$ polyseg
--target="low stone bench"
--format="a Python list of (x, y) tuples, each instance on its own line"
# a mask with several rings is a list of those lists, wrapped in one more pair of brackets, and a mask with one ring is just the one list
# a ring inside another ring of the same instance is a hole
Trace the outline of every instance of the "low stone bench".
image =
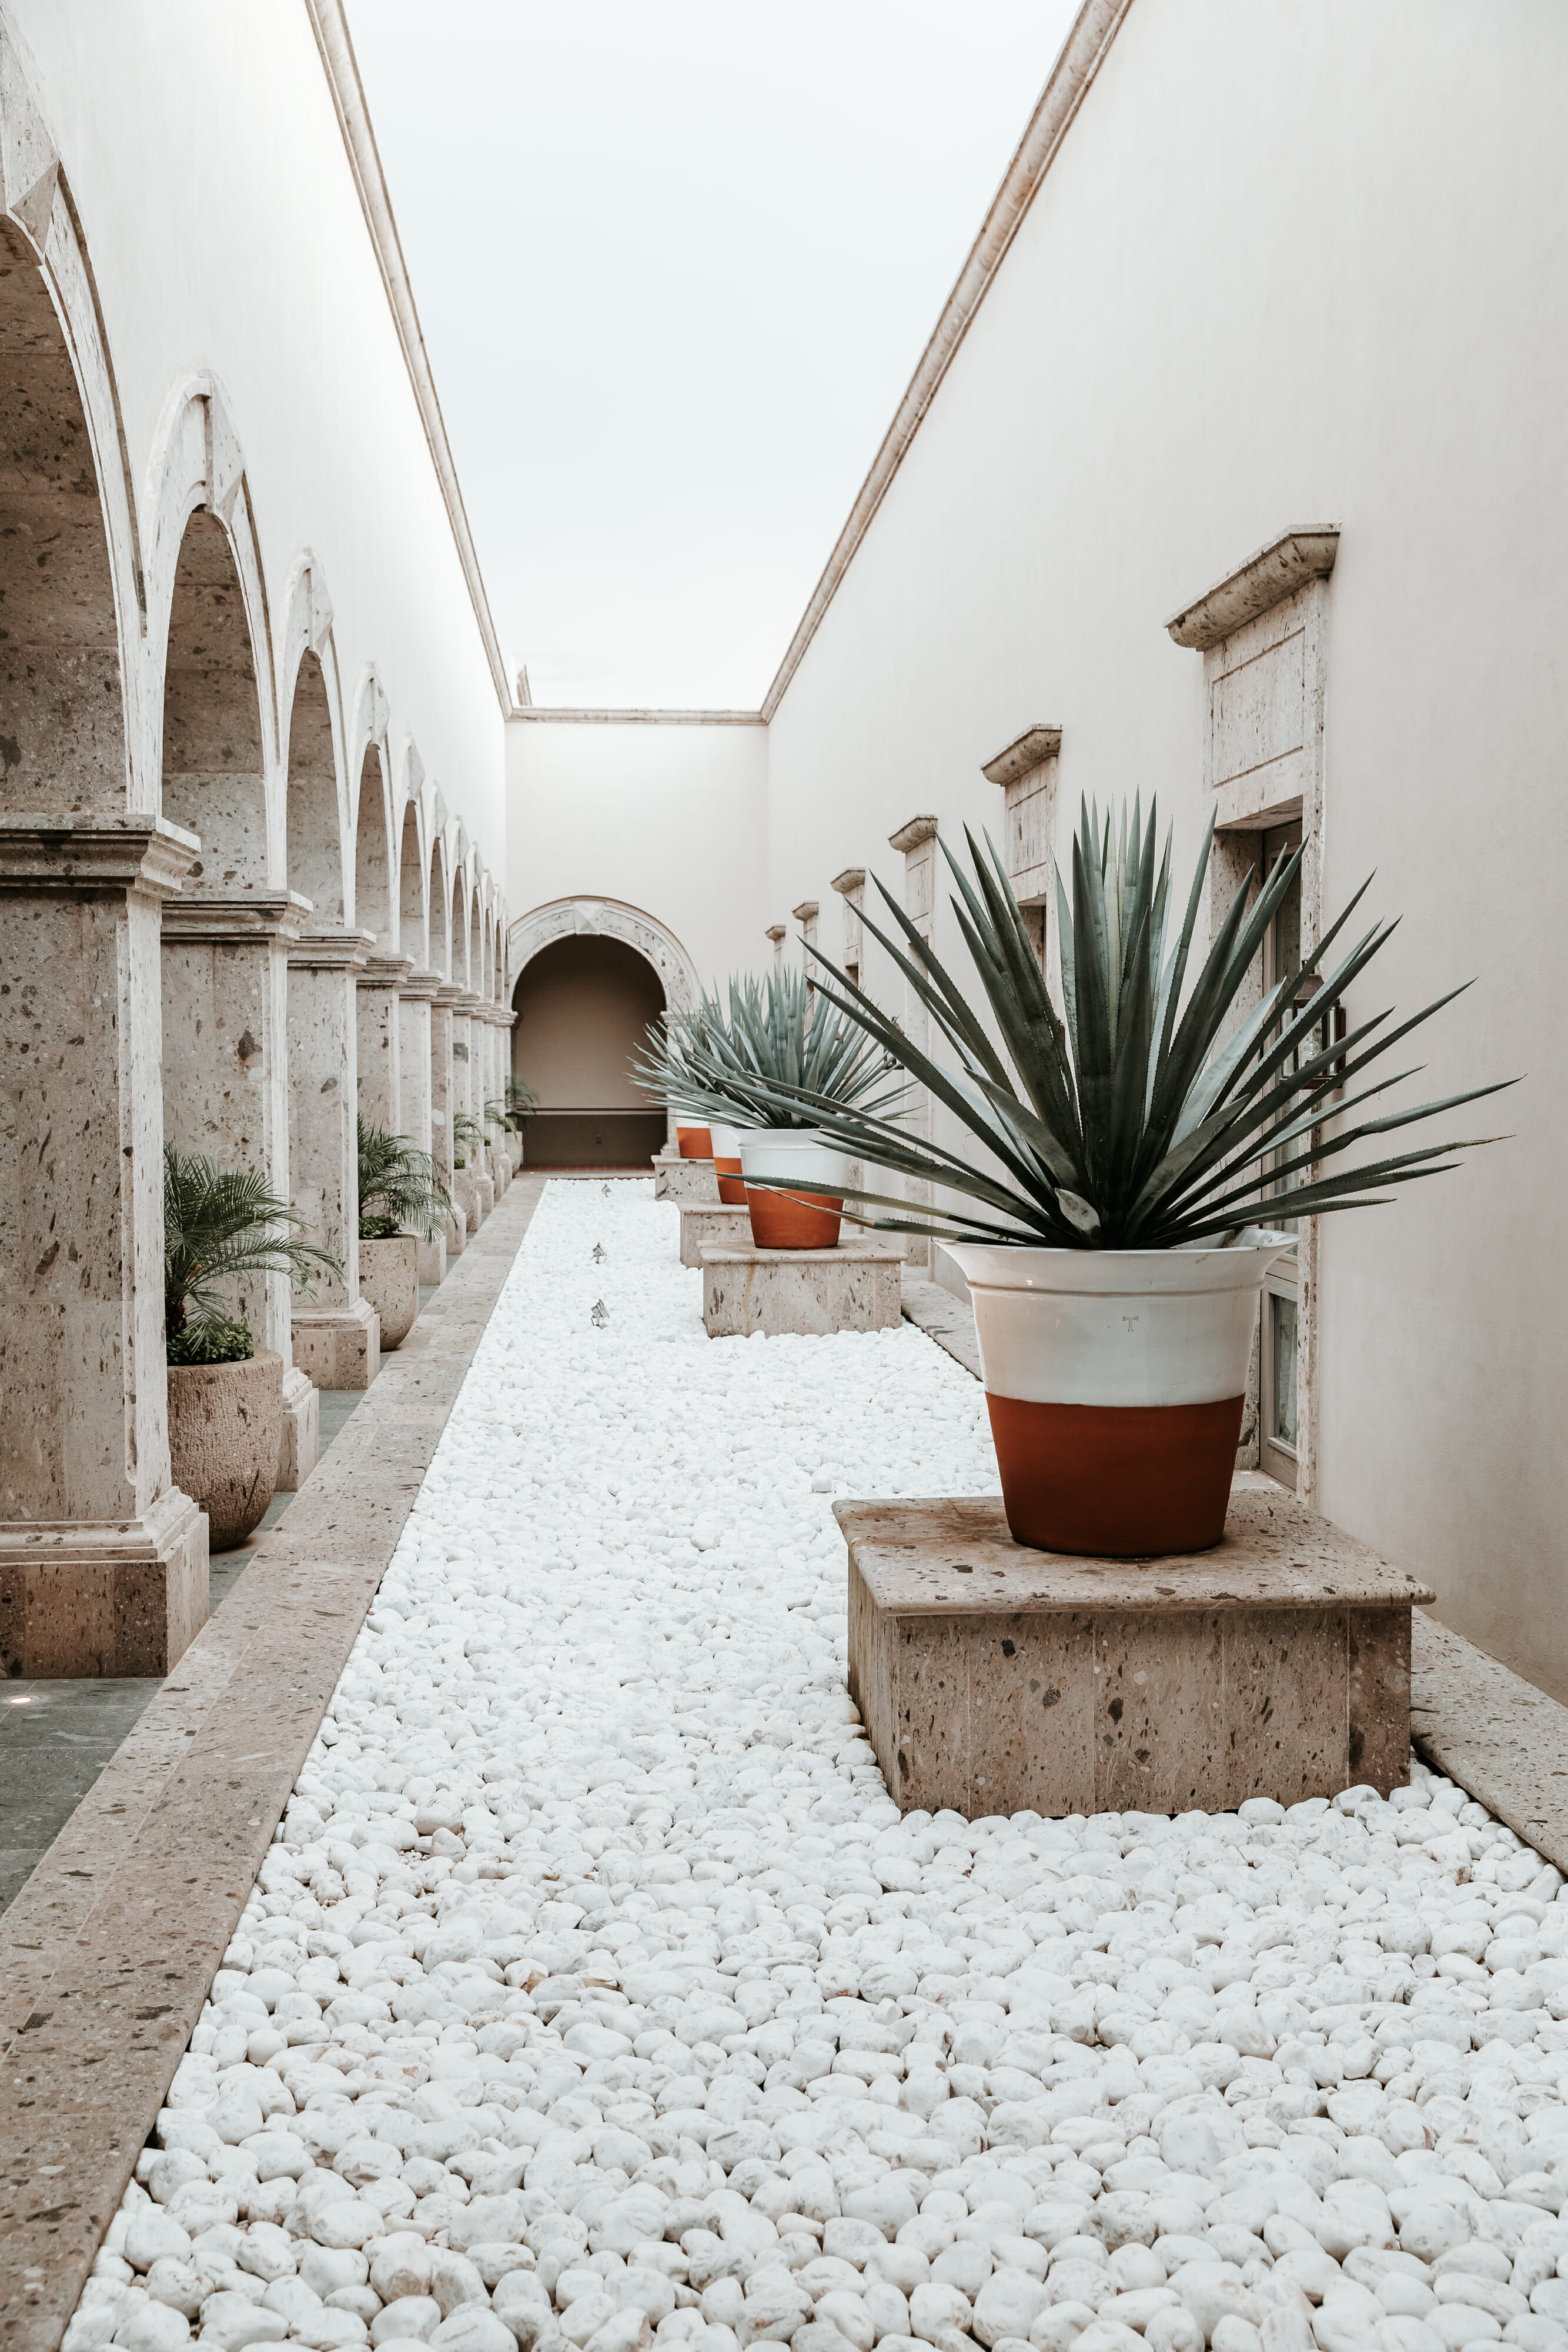
[(1078, 1559), (1028, 1549), (1012, 1542), (999, 1497), (841, 1503), (834, 1507), (848, 1547), (849, 1682), (891, 1793), (901, 1810), (952, 1808), (970, 1819), (1031, 1809), (1047, 1817), (1112, 1811), (1228, 1811), (1258, 1795), (1288, 1804), (1368, 1782), (1385, 1795), (1409, 1778), (1411, 1610), (1436, 1595), (1266, 1479), (1238, 1479), (1222, 1543), (1208, 1552), (1137, 1561)]
[(680, 1212), (681, 1226), (680, 1260), (684, 1267), (697, 1268), (702, 1265), (701, 1249), (706, 1244), (746, 1248), (751, 1240), (749, 1211), (746, 1205), (714, 1204), (682, 1205)]
[(655, 1200), (719, 1206), (718, 1181), (714, 1160), (687, 1160), (674, 1153), (653, 1155)]
[(699, 1251), (704, 1275), (704, 1320), (709, 1337), (800, 1334), (822, 1336), (842, 1331), (870, 1331), (894, 1327), (901, 1318), (902, 1244), (856, 1237), (825, 1250), (773, 1250), (707, 1243)]

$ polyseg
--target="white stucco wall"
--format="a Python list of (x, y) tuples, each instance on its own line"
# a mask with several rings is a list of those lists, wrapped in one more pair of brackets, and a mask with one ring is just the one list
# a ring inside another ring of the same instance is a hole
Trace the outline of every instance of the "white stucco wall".
[[(113, 7), (14, 0), (7, 12), (29, 57), (30, 77), (70, 184), (100, 306), (144, 546), (151, 533), (161, 424), (177, 390), (202, 373), (215, 379), (239, 439), (259, 540), (275, 662), (281, 662), (289, 578), (306, 549), (329, 599), (346, 727), (365, 667), (373, 665), (388, 698), (395, 772), (412, 738), (429, 780), (496, 872), (505, 862), (502, 728), (497, 695), (310, 25), (300, 0), (260, 0), (237, 10), (190, 0), (126, 0)], [(148, 695), (148, 725), (156, 728), (161, 700)]]
[(1405, 923), (1351, 1000), (1351, 1016), (1417, 1003), (1479, 971), (1481, 983), (1417, 1043), (1431, 1095), (1529, 1070), (1518, 1094), (1455, 1118), (1460, 1135), (1514, 1129), (1515, 1139), (1375, 1213), (1323, 1220), (1318, 1507), (1438, 1585), (1443, 1615), (1527, 1675), (1568, 1695), (1557, 1443), (1568, 1365), (1559, 1177), (1567, 1136), (1554, 1013), (1542, 983), (1568, 876), (1560, 723), (1568, 605), (1556, 552), (1568, 520), (1568, 42), (1551, 0), (1508, 0), (1479, 20), (1458, 3), (1255, 6), (1247, 0), (1140, 0), (1129, 16), (769, 730), (769, 899), (820, 898), (829, 951), (841, 935), (828, 881), (850, 863), (897, 875), (885, 835), (915, 813), (998, 826), (1002, 797), (977, 768), (1032, 720), (1063, 726), (1059, 814), (1070, 824), (1079, 795), (1157, 791), (1177, 823), (1177, 870), (1188, 866), (1202, 821), (1202, 656), (1173, 646), (1162, 623), (1288, 525), (1338, 524), (1343, 535), (1330, 590), (1323, 907), (1331, 914), (1373, 866), (1372, 908)]
[(762, 932), (774, 915), (766, 898), (768, 731), (758, 725), (675, 725), (631, 721), (609, 723), (537, 719), (512, 721), (506, 730), (510, 826), (506, 890), (515, 920), (558, 901), (582, 896), (610, 898), (649, 916), (673, 937), (703, 986), (723, 985), (732, 971), (758, 968), (771, 951)]

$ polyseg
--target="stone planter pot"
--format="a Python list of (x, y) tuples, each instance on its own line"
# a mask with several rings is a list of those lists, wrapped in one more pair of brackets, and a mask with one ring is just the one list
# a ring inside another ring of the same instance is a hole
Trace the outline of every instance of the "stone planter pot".
[(380, 1345), (382, 1351), (397, 1347), (412, 1327), (418, 1315), (418, 1240), (413, 1234), (401, 1234), (382, 1240), (360, 1240), (360, 1294), (380, 1317)]
[(470, 1167), (455, 1170), (449, 1188), (467, 1233), (475, 1233), (478, 1231), (480, 1221), (480, 1203), (476, 1180)]
[(524, 1136), (519, 1132), (508, 1131), (505, 1139), (505, 1148), (507, 1153), (511, 1169), (514, 1175), (520, 1170), (524, 1161)]
[(741, 1129), (714, 1122), (710, 1129), (720, 1201), (733, 1207), (746, 1204), (746, 1188), (742, 1178)]
[(1291, 1246), (1291, 1236), (1252, 1229), (1233, 1247), (1128, 1252), (946, 1244), (970, 1287), (1008, 1523), (1017, 1542), (1034, 1548), (1082, 1556), (1126, 1558), (1197, 1551), (1215, 1546), (1223, 1533), (1240, 1428), (1260, 1292), (1268, 1267)]
[(677, 1121), (675, 1130), (679, 1157), (693, 1159), (713, 1159), (714, 1151), (710, 1130), (706, 1125), (686, 1124)]
[[(817, 1249), (836, 1247), (839, 1236), (843, 1188), (847, 1181), (847, 1159), (813, 1129), (744, 1129), (739, 1138), (747, 1202), (756, 1246), (768, 1249)], [(789, 1185), (789, 1191), (759, 1190), (759, 1178), (776, 1179)]]
[(209, 1515), (209, 1550), (219, 1551), (238, 1546), (260, 1522), (272, 1498), (279, 1460), (283, 1412), (281, 1355), (264, 1349), (245, 1361), (216, 1365), (168, 1367), (168, 1424), (172, 1482)]

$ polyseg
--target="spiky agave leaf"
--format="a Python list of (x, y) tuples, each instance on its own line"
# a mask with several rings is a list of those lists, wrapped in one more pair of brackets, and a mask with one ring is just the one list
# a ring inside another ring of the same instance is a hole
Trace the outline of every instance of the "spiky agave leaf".
[(410, 1226), (428, 1241), (434, 1239), (437, 1224), (444, 1225), (454, 1214), (452, 1199), (435, 1159), (414, 1145), (411, 1139), (367, 1123), (361, 1117), (358, 1122), (358, 1202), (360, 1219), (387, 1218), (398, 1230)]
[(205, 1318), (225, 1316), (231, 1305), (215, 1285), (247, 1273), (286, 1273), (294, 1286), (308, 1294), (316, 1267), (341, 1274), (340, 1262), (326, 1249), (299, 1238), (305, 1221), (287, 1203), (271, 1192), (264, 1171), (222, 1168), (215, 1160), (164, 1145), (165, 1336), (172, 1338), (183, 1328), (192, 1307)]
[(773, 1126), (809, 1128), (818, 1122), (799, 1114), (778, 1090), (795, 1090), (836, 1106), (854, 1104), (871, 1117), (895, 1108), (907, 1091), (902, 1081), (889, 1085), (884, 1056), (875, 1050), (856, 1021), (824, 1004), (800, 974), (787, 969), (758, 979), (749, 973), (730, 978), (727, 1008), (706, 992), (696, 1011), (673, 1013), (648, 1033), (648, 1046), (632, 1066), (638, 1084), (671, 1109), (747, 1129)]
[(1171, 942), (1170, 835), (1158, 855), (1156, 815), (1136, 802), (1117, 819), (1084, 803), (1071, 849), (1071, 894), (1055, 875), (1066, 1021), (1051, 1006), (1010, 882), (994, 845), (967, 835), (972, 877), (941, 845), (958, 891), (951, 904), (1011, 1066), (1003, 1066), (977, 1014), (896, 899), (878, 883), (900, 939), (863, 919), (954, 1053), (957, 1070), (944, 1069), (817, 948), (818, 992), (946, 1107), (983, 1152), (936, 1146), (861, 1104), (830, 1101), (779, 1074), (761, 1091), (775, 1118), (787, 1109), (863, 1162), (939, 1187), (957, 1202), (947, 1213), (915, 1220), (886, 1195), (864, 1189), (847, 1197), (906, 1213), (878, 1224), (951, 1239), (1001, 1240), (1070, 1247), (1167, 1248), (1226, 1237), (1271, 1214), (1296, 1216), (1375, 1204), (1396, 1187), (1456, 1165), (1452, 1156), (1493, 1138), (1443, 1141), (1344, 1169), (1330, 1165), (1359, 1145), (1481, 1099), (1512, 1079), (1389, 1111), (1345, 1130), (1337, 1121), (1414, 1073), (1385, 1067), (1354, 1097), (1343, 1091), (1452, 1000), (1452, 990), (1391, 1028), (1381, 1013), (1326, 1047), (1312, 1044), (1322, 1013), (1297, 1001), (1302, 978), (1317, 980), (1321, 1005), (1339, 998), (1392, 935), (1393, 924), (1375, 925), (1347, 947), (1337, 944), (1368, 885), (1363, 884), (1310, 957), (1227, 1034), (1227, 1024), (1302, 855), (1282, 861), (1250, 905), (1249, 882), (1237, 890), (1190, 984), (1187, 971), (1214, 824), (1207, 831), (1180, 931)]

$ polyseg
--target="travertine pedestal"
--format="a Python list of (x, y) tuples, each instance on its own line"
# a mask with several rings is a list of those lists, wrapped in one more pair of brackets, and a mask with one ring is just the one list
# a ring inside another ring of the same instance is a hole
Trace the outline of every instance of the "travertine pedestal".
[(699, 1253), (704, 1273), (704, 1320), (709, 1337), (798, 1334), (816, 1335), (888, 1328), (900, 1322), (901, 1243), (857, 1237), (824, 1250), (769, 1250), (706, 1243)]
[(1048, 1817), (1110, 1811), (1227, 1811), (1257, 1795), (1288, 1804), (1368, 1782), (1385, 1794), (1409, 1777), (1410, 1611), (1435, 1594), (1263, 1479), (1238, 1481), (1223, 1542), (1208, 1553), (1138, 1561), (1096, 1561), (1028, 1550), (1011, 1541), (999, 1498), (842, 1503), (834, 1507), (848, 1545), (850, 1688), (900, 1810), (954, 1808), (970, 1819), (1031, 1809)]
[(680, 1263), (693, 1269), (702, 1265), (702, 1247), (710, 1244), (734, 1248), (748, 1248), (752, 1238), (748, 1210), (745, 1205), (703, 1203), (681, 1206)]
[(674, 1151), (653, 1156), (655, 1200), (698, 1203), (716, 1206), (720, 1203), (715, 1160), (684, 1159)]

